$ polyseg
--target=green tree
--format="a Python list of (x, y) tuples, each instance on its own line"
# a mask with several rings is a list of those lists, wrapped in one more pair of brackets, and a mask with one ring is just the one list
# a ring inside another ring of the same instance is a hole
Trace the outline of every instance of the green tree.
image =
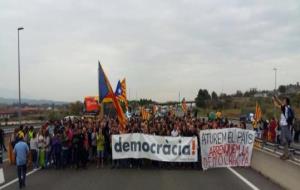
[(147, 106), (154, 103), (153, 102), (151, 99), (140, 99), (139, 101), (139, 105), (142, 106)]
[(205, 89), (200, 89), (198, 92), (198, 94), (196, 98), (195, 97), (196, 106), (199, 107), (207, 107), (207, 106), (209, 102), (210, 100), (211, 102), (211, 97), (207, 90)]
[(218, 100), (218, 96), (216, 92), (214, 90), (211, 95), (212, 102), (213, 101), (214, 101)]
[(228, 95), (225, 93), (221, 93), (219, 97), (221, 99), (223, 99), (227, 97)]
[(242, 91), (241, 90), (237, 90), (235, 96), (238, 97), (242, 97), (243, 95)]
[(282, 85), (280, 85), (278, 89), (279, 92), (283, 94), (286, 93), (286, 86)]
[(48, 113), (47, 118), (48, 116), (48, 120), (53, 121), (62, 119), (62, 118), (59, 112), (57, 111), (52, 110)]
[(218, 109), (219, 108), (218, 104), (219, 102), (219, 98), (216, 92), (214, 90), (211, 95), (211, 105), (213, 109)]
[(80, 115), (83, 111), (84, 108), (84, 104), (82, 102), (78, 101), (77, 101), (73, 103), (70, 103), (69, 106), (69, 113), (73, 115)]
[(246, 97), (252, 97), (257, 93), (257, 89), (255, 88), (254, 88), (250, 89), (250, 90), (245, 92), (244, 95)]

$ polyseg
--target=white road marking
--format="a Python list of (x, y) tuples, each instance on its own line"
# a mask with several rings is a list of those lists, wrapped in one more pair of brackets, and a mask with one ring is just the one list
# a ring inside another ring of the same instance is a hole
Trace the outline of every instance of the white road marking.
[(300, 162), (300, 159), (294, 158), (295, 161)]
[(270, 152), (275, 153), (280, 156), (284, 155), (283, 154), (283, 153), (276, 151), (266, 147), (263, 147), (263, 150), (266, 150)]
[(249, 181), (236, 171), (233, 169), (229, 167), (226, 168), (229, 170), (241, 180), (246, 184), (253, 190), (260, 190), (259, 188), (254, 185), (254, 184)]
[[(18, 182), (18, 178), (16, 178), (12, 180), (5, 184), (1, 186), (0, 185), (0, 190), (1, 190), (17, 182)], [(38, 168), (36, 169), (35, 169), (27, 173), (26, 176), (28, 176), (40, 170), (42, 168)]]
[[(264, 150), (255, 148), (255, 150), (257, 150), (270, 155), (278, 158), (281, 157), (279, 155), (273, 152), (271, 152)], [(296, 162), (297, 161), (299, 160), (297, 159), (295, 159), (296, 161), (291, 160), (289, 159), (290, 160), (285, 160), (287, 161), (298, 166), (300, 166), (300, 163)]]

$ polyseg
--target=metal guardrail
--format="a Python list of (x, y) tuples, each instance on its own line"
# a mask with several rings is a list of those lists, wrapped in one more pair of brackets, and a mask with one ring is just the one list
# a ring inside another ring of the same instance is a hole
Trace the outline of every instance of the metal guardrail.
[[(267, 151), (272, 152), (278, 155), (282, 155), (282, 152), (278, 152), (284, 150), (284, 147), (281, 145), (269, 142), (267, 142), (261, 139), (257, 138), (256, 137), (254, 146), (257, 148), (262, 149)], [(289, 152), (293, 155), (291, 156), (300, 156), (300, 148), (292, 146), (289, 148)], [(300, 161), (299, 159), (295, 159), (293, 160), (300, 163)]]
[[(24, 120), (26, 121), (22, 121), (21, 124), (26, 125), (28, 125), (38, 123), (42, 123), (45, 121), (43, 120)], [(6, 122), (1, 121), (0, 124), (2, 126), (10, 126), (19, 125), (19, 121), (10, 121), (6, 123)]]
[[(2, 128), (4, 132), (4, 134), (8, 134), (13, 133), (15, 129), (19, 127), (19, 125), (13, 125), (9, 126), (2, 126)], [(33, 126), (36, 130), (37, 129), (40, 128), (42, 125), (42, 123), (32, 123), (27, 125)]]

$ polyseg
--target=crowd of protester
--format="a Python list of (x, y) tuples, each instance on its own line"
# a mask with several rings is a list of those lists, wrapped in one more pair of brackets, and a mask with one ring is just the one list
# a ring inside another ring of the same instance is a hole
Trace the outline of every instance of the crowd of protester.
[[(262, 120), (260, 121), (255, 129), (258, 133), (257, 137), (258, 136), (261, 139), (268, 142), (277, 144), (281, 144), (281, 129), (280, 122), (278, 119), (277, 121), (274, 117), (270, 119), (272, 120)], [(300, 120), (296, 118), (291, 128), (290, 129), (291, 136), (293, 137), (292, 141), (299, 143), (300, 129)]]
[[(41, 128), (37, 129), (31, 126), (21, 126), (15, 130), (10, 139), (12, 148), (18, 140), (20, 134), (29, 146), (30, 150), (30, 163), (33, 168), (64, 168), (68, 167), (75, 168), (86, 168), (88, 164), (95, 163), (97, 168), (101, 168), (105, 165), (111, 165), (112, 168), (125, 167), (143, 167), (147, 165), (158, 167), (163, 167), (176, 166), (201, 168), (200, 162), (191, 164), (182, 164), (166, 163), (141, 159), (132, 159), (112, 160), (111, 149), (111, 135), (123, 133), (140, 133), (164, 136), (195, 136), (199, 139), (199, 131), (206, 129), (239, 128), (246, 129), (246, 122), (239, 122), (231, 123), (228, 119), (219, 117), (212, 120), (208, 120), (203, 118), (198, 118), (190, 116), (177, 117), (170, 114), (162, 117), (154, 117), (147, 120), (142, 120), (140, 116), (132, 116), (128, 122), (125, 131), (121, 131), (117, 119), (110, 117), (105, 117), (100, 120), (93, 118), (70, 118), (57, 121), (50, 121), (44, 124)], [(261, 137), (271, 142), (278, 142), (280, 138), (278, 138), (280, 128), (277, 121), (273, 118), (270, 122), (266, 121), (261, 121), (256, 130), (261, 132)]]
[[(50, 121), (46, 123), (40, 128), (36, 129), (32, 126), (21, 126), (15, 130), (10, 139), (12, 149), (18, 141), (18, 137), (21, 135), (24, 141), (29, 145), (30, 151), (30, 163), (34, 169), (39, 167), (46, 168), (52, 167), (57, 168), (64, 168), (68, 167), (75, 168), (86, 168), (89, 163), (96, 163), (96, 168), (101, 168), (106, 164), (110, 164), (112, 168), (119, 167), (141, 167), (148, 164), (160, 167), (168, 167), (170, 164), (138, 159), (116, 160), (112, 160), (111, 151), (111, 135), (123, 133), (140, 133), (157, 135), (162, 136), (197, 136), (199, 141), (199, 130), (235, 127), (246, 128), (246, 124), (242, 123), (238, 125), (231, 123), (226, 119), (217, 119), (210, 121), (203, 119), (194, 118), (190, 116), (178, 117), (168, 115), (163, 117), (154, 117), (148, 120), (143, 120), (138, 116), (134, 116), (129, 119), (125, 131), (121, 131), (117, 119), (110, 117), (104, 117), (101, 121), (95, 118), (65, 119), (58, 121)], [(200, 167), (200, 163), (196, 164), (186, 165), (183, 167)]]

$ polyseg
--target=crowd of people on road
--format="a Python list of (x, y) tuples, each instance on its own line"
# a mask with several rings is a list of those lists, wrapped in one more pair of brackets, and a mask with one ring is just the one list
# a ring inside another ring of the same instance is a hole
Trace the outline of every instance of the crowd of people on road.
[[(18, 174), (20, 181), (20, 187), (25, 186), (25, 177), (27, 166), (30, 165), (33, 169), (41, 167), (45, 169), (50, 168), (62, 169), (67, 167), (79, 169), (80, 168), (87, 168), (88, 165), (92, 166), (95, 164), (97, 168), (102, 168), (106, 165), (111, 165), (111, 168), (117, 168), (121, 167), (130, 168), (152, 167), (165, 168), (173, 167), (194, 168), (201, 169), (201, 159), (195, 163), (170, 163), (155, 161), (144, 159), (124, 159), (116, 160), (112, 159), (111, 140), (112, 135), (116, 134), (131, 133), (139, 133), (163, 136), (170, 136), (175, 137), (179, 136), (188, 137), (197, 137), (198, 141), (198, 152), (200, 155), (199, 130), (212, 129), (234, 128), (249, 129), (249, 125), (244, 122), (233, 122), (223, 117), (220, 111), (215, 119), (194, 117), (189, 113), (181, 117), (176, 116), (170, 112), (164, 116), (153, 116), (148, 119), (144, 119), (139, 115), (134, 115), (129, 119), (125, 128), (120, 126), (116, 117), (103, 116), (100, 120), (99, 117), (65, 118), (61, 120), (47, 122), (39, 128), (22, 125), (14, 131), (10, 138), (10, 147), (9, 155), (11, 163), (16, 163), (18, 167)], [(281, 143), (285, 146), (283, 159), (288, 159), (288, 147), (292, 141), (291, 136), (293, 133), (297, 142), (299, 135), (299, 121), (290, 121), (290, 117), (295, 116), (289, 104), (289, 99), (285, 99), (282, 103), (278, 98), (273, 101), (276, 102), (281, 110), (281, 116), (279, 122), (273, 117), (270, 122), (262, 120), (259, 125), (255, 125), (254, 131), (262, 131), (261, 137), (266, 141)], [(1, 134), (1, 149), (6, 150), (3, 141), (3, 134)], [(27, 155), (29, 155), (29, 162), (27, 162)]]
[[(130, 118), (124, 131), (120, 132), (120, 128), (117, 118), (104, 116), (100, 121), (98, 117), (90, 118), (68, 118), (58, 121), (52, 121), (46, 122), (41, 128), (36, 129), (32, 126), (21, 126), (15, 130), (10, 139), (11, 150), (21, 138), (28, 144), (30, 151), (30, 163), (34, 169), (39, 167), (46, 168), (52, 167), (57, 168), (64, 168), (68, 167), (75, 168), (86, 168), (88, 163), (95, 162), (97, 168), (103, 167), (105, 163), (111, 163), (112, 168), (117, 167), (140, 167), (146, 163), (146, 160), (112, 160), (111, 151), (111, 137), (113, 134), (128, 133), (140, 133), (164, 136), (186, 136), (188, 137), (195, 136), (199, 139), (199, 131), (206, 129), (239, 128), (246, 129), (247, 126), (245, 122), (234, 123), (225, 118), (221, 117), (221, 114), (213, 120), (204, 118), (199, 118), (191, 116), (193, 114), (187, 114), (181, 117), (178, 117), (170, 113), (165, 116), (161, 116), (153, 117), (148, 120), (143, 120), (142, 117), (135, 115)], [(280, 143), (281, 138), (279, 138), (282, 126), (274, 117), (270, 122), (266, 121), (262, 121), (258, 127), (262, 133), (261, 137), (267, 141)], [(299, 127), (299, 122), (294, 122), (295, 140), (297, 140), (297, 130)], [(154, 162), (150, 163), (161, 167), (170, 165)]]
[[(31, 126), (21, 126), (15, 130), (10, 139), (12, 149), (22, 136), (22, 140), (28, 144), (30, 151), (30, 162), (34, 169), (38, 167), (47, 168), (51, 167), (60, 168), (70, 167), (75, 168), (86, 168), (88, 163), (95, 162), (97, 168), (103, 167), (105, 163), (111, 162), (112, 168), (117, 167), (141, 167), (145, 161), (129, 160), (111, 160), (111, 135), (123, 133), (140, 133), (157, 135), (162, 136), (197, 136), (199, 141), (199, 130), (208, 129), (214, 129), (234, 127), (246, 128), (246, 123), (235, 124), (231, 123), (226, 119), (218, 119), (211, 121), (205, 119), (195, 118), (190, 116), (178, 117), (170, 114), (162, 117), (154, 117), (148, 120), (144, 120), (139, 116), (134, 116), (130, 118), (124, 131), (121, 132), (118, 120), (112, 117), (104, 117), (101, 121), (96, 118), (64, 119), (60, 121), (50, 121), (44, 124), (41, 128), (37, 129)], [(154, 162), (160, 167), (168, 165)]]

